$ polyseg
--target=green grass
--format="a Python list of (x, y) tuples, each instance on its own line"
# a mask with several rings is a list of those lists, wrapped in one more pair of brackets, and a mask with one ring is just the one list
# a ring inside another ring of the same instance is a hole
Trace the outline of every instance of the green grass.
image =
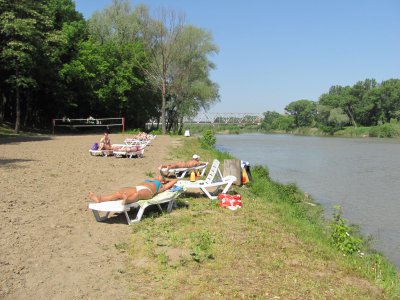
[[(313, 205), (312, 200), (294, 185), (281, 185), (270, 180), (266, 169), (253, 167), (254, 183), (241, 187), (234, 187), (230, 192), (242, 194), (244, 207), (236, 211), (231, 211), (218, 206), (218, 202), (193, 194), (187, 194), (179, 199), (179, 207), (170, 214), (158, 215), (142, 219), (141, 223), (134, 226), (128, 251), (131, 255), (131, 263), (127, 275), (132, 277), (131, 294), (132, 298), (195, 299), (274, 299), (359, 299), (400, 299), (399, 278), (394, 267), (381, 255), (364, 250), (364, 255), (357, 254), (344, 256), (331, 242), (329, 227), (322, 217), (322, 208), (318, 205)], [(172, 152), (170, 156), (182, 160), (195, 153), (200, 155), (205, 160), (232, 158), (228, 153), (221, 153), (209, 148), (202, 148), (196, 138), (178, 138), (183, 145)]]

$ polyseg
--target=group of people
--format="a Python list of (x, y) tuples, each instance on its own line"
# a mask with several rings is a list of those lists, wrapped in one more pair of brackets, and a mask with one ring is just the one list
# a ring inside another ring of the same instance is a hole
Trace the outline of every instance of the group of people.
[(111, 140), (109, 136), (109, 132), (107, 131), (106, 131), (101, 139), (98, 145), (98, 149), (96, 150), (114, 151), (118, 151), (133, 152), (141, 150), (141, 147), (136, 145), (127, 145), (115, 144), (111, 144)]
[[(127, 204), (152, 198), (157, 194), (167, 190), (173, 187), (177, 181), (177, 178), (171, 179), (167, 178), (169, 169), (182, 168), (192, 168), (201, 165), (208, 164), (205, 162), (200, 162), (200, 155), (194, 154), (191, 160), (183, 162), (177, 162), (169, 164), (161, 164), (158, 169), (161, 174), (153, 178), (147, 179), (134, 186), (121, 188), (117, 191), (107, 195), (97, 195), (90, 191), (88, 196), (91, 201), (100, 202), (122, 200), (122, 204)], [(102, 150), (112, 150), (111, 142), (107, 131), (100, 141), (99, 150), (101, 144)]]

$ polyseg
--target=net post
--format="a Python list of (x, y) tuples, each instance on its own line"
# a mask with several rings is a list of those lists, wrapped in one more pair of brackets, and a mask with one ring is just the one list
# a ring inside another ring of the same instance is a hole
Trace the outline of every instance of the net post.
[(124, 134), (125, 120), (124, 116), (122, 119), (122, 134)]
[(55, 132), (55, 119), (52, 119), (52, 126), (53, 128), (52, 133), (54, 136)]

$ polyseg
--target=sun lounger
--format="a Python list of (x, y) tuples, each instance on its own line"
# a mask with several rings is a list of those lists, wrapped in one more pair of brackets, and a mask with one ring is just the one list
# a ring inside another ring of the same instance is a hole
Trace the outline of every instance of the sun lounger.
[(236, 177), (231, 175), (223, 177), (219, 167), (220, 162), (216, 159), (214, 159), (213, 163), (207, 176), (205, 180), (198, 180), (193, 182), (186, 180), (180, 180), (175, 184), (188, 190), (193, 189), (197, 189), (204, 193), (211, 199), (217, 199), (218, 196), (212, 195), (209, 190), (212, 189), (214, 193), (225, 185), (221, 193), (227, 193), (227, 192), (235, 180), (236, 182)]
[(105, 157), (114, 155), (112, 150), (94, 150), (90, 149), (89, 152), (91, 156), (101, 156)]
[(201, 172), (199, 176), (203, 176), (208, 165), (208, 161), (205, 165), (202, 165), (190, 168), (176, 168), (167, 170), (166, 168), (161, 169), (161, 173), (164, 174), (166, 174), (168, 176), (174, 175), (176, 178), (180, 179), (184, 178), (187, 174), (190, 174), (192, 170)]
[[(128, 225), (138, 223), (141, 219), (146, 208), (152, 205), (157, 205), (161, 212), (162, 210), (161, 204), (168, 203), (167, 210), (168, 213), (171, 212), (173, 207), (176, 207), (176, 198), (183, 192), (183, 188), (174, 189), (165, 191), (148, 200), (141, 200), (130, 204), (122, 205), (122, 200), (118, 201), (111, 201), (96, 203), (89, 203), (89, 209), (91, 209), (97, 221), (101, 222), (107, 219), (111, 213), (124, 213), (127, 221)], [(131, 208), (139, 208), (135, 218), (131, 219), (128, 213)], [(100, 212), (104, 213), (106, 214), (100, 217)]]
[(150, 145), (151, 141), (152, 140), (141, 140), (126, 138), (124, 141), (125, 144), (130, 145), (142, 146), (143, 147)]
[(113, 153), (115, 157), (126, 157), (130, 158), (137, 157), (144, 157), (144, 154), (145, 146), (137, 146), (122, 144), (113, 144), (113, 149), (114, 147)]

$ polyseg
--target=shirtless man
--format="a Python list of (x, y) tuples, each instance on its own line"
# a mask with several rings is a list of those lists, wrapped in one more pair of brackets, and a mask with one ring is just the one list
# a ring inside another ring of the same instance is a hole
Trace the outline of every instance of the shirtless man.
[(159, 171), (160, 171), (161, 175), (165, 176), (167, 175), (169, 170), (171, 169), (184, 168), (191, 168), (203, 165), (205, 165), (208, 163), (200, 161), (200, 156), (196, 154), (194, 154), (191, 160), (183, 162), (177, 162), (169, 164), (163, 164), (158, 167)]

